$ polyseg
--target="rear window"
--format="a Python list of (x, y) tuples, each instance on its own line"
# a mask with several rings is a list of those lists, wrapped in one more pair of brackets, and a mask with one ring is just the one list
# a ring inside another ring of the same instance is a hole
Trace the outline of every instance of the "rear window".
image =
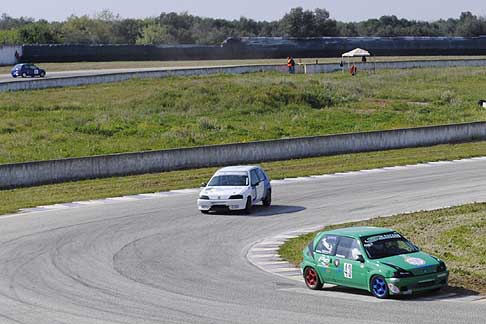
[(332, 235), (325, 235), (318, 243), (316, 247), (315, 252), (328, 255), (333, 255), (335, 254), (338, 241), (338, 236)]

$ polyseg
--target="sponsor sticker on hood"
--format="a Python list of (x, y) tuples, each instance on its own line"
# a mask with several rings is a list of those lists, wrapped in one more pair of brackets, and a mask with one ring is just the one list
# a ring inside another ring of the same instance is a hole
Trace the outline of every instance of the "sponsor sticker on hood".
[(420, 258), (407, 256), (404, 256), (404, 261), (411, 265), (417, 266), (421, 266), (426, 264), (426, 261)]

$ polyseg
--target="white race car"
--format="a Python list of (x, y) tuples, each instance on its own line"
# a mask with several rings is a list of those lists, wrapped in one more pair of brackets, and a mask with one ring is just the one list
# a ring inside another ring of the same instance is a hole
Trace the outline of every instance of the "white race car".
[(255, 166), (233, 166), (223, 168), (217, 171), (210, 180), (208, 184), (203, 184), (203, 188), (197, 201), (198, 209), (203, 213), (207, 213), (210, 211), (227, 211), (240, 210), (249, 213), (253, 205), (262, 202), (264, 206), (271, 206), (272, 191), (269, 177), (266, 174), (261, 167)]

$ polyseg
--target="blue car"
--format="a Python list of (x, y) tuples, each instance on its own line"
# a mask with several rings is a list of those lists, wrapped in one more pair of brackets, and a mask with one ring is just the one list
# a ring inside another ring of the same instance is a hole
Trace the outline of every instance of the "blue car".
[(46, 71), (40, 68), (33, 64), (27, 63), (21, 63), (23, 64), (18, 64), (13, 67), (11, 71), (11, 75), (15, 78), (19, 76), (23, 78), (27, 77), (27, 76), (31, 77), (35, 77), (37, 76), (41, 77), (45, 77), (46, 73)]

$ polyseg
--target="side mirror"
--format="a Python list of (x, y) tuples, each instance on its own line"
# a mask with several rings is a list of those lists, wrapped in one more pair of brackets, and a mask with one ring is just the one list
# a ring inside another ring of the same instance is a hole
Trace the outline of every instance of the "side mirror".
[(201, 182), (201, 187), (206, 187), (207, 185), (204, 181), (202, 184)]
[(365, 259), (364, 259), (363, 255), (359, 254), (356, 258), (356, 261), (358, 261), (362, 263), (365, 263)]

